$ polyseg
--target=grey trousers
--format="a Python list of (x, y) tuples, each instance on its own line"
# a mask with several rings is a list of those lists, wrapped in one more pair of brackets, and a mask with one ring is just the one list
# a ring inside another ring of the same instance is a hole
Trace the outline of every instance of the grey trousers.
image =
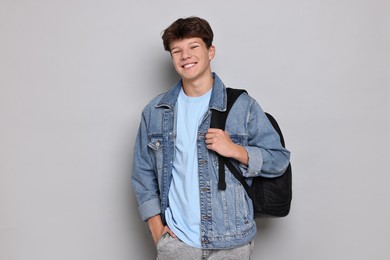
[(212, 249), (202, 249), (196, 248), (189, 246), (181, 241), (177, 238), (173, 238), (167, 233), (160, 238), (157, 244), (157, 260), (223, 260), (250, 260), (250, 256), (253, 250), (254, 242), (252, 242), (240, 247), (229, 249), (214, 250)]

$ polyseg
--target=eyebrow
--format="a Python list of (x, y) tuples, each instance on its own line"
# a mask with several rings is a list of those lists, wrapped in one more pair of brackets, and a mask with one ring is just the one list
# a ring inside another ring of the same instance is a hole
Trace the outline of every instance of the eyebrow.
[(196, 43), (197, 44), (201, 44), (197, 41), (191, 41), (193, 42), (188, 43), (188, 45)]
[[(188, 45), (195, 44), (200, 44), (200, 42), (198, 41), (192, 41), (188, 43)], [(175, 47), (171, 48), (170, 52), (171, 50), (171, 52), (175, 49), (181, 49), (181, 48), (177, 46), (173, 46)]]

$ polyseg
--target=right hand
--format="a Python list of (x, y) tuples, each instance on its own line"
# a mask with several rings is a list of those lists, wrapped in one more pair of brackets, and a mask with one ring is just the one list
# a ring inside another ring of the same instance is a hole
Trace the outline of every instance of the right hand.
[(167, 226), (164, 226), (162, 222), (160, 214), (155, 216), (148, 219), (149, 230), (152, 236), (154, 242), (156, 246), (159, 239), (160, 239), (163, 234), (168, 233), (169, 233), (170, 236), (175, 238), (176, 236), (172, 230)]

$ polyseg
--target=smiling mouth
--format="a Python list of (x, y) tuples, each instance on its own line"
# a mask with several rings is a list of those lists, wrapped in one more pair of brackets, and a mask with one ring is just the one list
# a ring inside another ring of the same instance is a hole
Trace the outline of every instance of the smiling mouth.
[(182, 66), (181, 67), (185, 69), (187, 69), (191, 68), (196, 65), (195, 61), (194, 63), (191, 63), (185, 64)]

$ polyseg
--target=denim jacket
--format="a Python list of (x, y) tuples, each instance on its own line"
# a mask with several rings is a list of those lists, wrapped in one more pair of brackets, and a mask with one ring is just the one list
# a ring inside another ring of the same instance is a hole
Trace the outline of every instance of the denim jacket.
[[(253, 209), (251, 201), (244, 188), (226, 168), (225, 172), (226, 190), (218, 190), (218, 159), (214, 152), (206, 148), (205, 137), (210, 124), (211, 110), (226, 111), (226, 88), (217, 75), (213, 74), (214, 82), (209, 107), (199, 127), (197, 141), (198, 153), (199, 183), (193, 185), (199, 185), (200, 194), (201, 222), (201, 240), (202, 248), (216, 249), (237, 247), (251, 241), (256, 233), (256, 226), (253, 216)], [(169, 203), (168, 196), (172, 175), (176, 131), (175, 118), (175, 106), (181, 85), (181, 80), (167, 92), (156, 97), (144, 108), (135, 144), (132, 174), (132, 181), (139, 207), (140, 216), (144, 221), (160, 213), (165, 224), (164, 213)], [(260, 176), (271, 177), (280, 176), (285, 170), (288, 165), (290, 152), (281, 146), (277, 132), (275, 131), (258, 103), (244, 92), (237, 100), (228, 116), (225, 129), (230, 135), (233, 142), (242, 146), (246, 149), (249, 159), (248, 165), (237, 164), (250, 185), (252, 177)]]

